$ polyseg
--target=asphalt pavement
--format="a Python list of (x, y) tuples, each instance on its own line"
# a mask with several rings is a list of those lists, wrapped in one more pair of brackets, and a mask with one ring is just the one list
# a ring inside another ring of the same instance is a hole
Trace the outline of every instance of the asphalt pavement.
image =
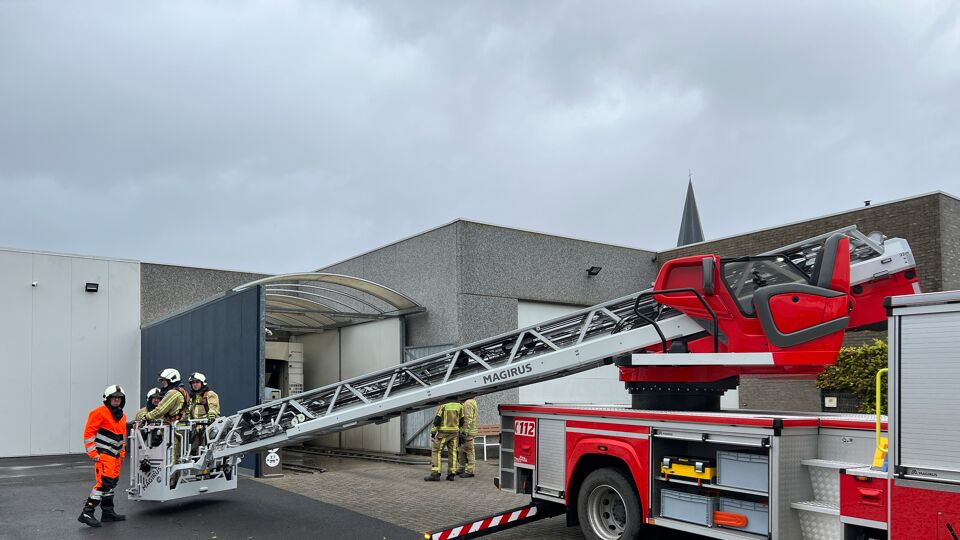
[(261, 482), (241, 478), (237, 490), (195, 497), (176, 502), (157, 503), (128, 501), (122, 489), (129, 485), (125, 462), (116, 499), (117, 512), (127, 515), (127, 521), (105, 524), (99, 529), (90, 528), (76, 521), (93, 481), (93, 463), (84, 455), (0, 459), (0, 539), (11, 540), (46, 538), (135, 538), (147, 540), (192, 539), (270, 539), (277, 538), (385, 540), (422, 538), (421, 533)]

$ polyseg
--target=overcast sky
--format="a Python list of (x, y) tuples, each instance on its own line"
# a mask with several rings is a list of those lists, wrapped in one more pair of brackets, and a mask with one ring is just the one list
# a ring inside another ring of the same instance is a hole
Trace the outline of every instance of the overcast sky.
[(2, 2), (0, 10), (0, 246), (135, 259), (144, 261), (279, 273), (314, 269), (459, 218), (658, 250), (675, 245), (689, 168), (692, 173), (705, 234), (709, 239), (798, 220), (936, 190), (960, 195), (960, 7), (948, 2), (375, 2)]

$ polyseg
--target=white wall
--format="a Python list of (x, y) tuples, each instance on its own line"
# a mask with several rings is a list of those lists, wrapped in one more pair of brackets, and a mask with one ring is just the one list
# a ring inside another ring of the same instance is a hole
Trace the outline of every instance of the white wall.
[[(396, 318), (351, 326), (340, 329), (341, 363), (341, 379), (347, 379), (397, 365), (402, 362), (402, 328), (400, 319)], [(384, 424), (363, 426), (345, 431), (341, 435), (342, 448), (401, 453), (401, 441), (400, 418), (395, 418)]]
[[(631, 399), (619, 377), (618, 369), (612, 365), (608, 365), (553, 380), (519, 387), (519, 401), (525, 404), (563, 403), (625, 404), (630, 405)], [(518, 329), (552, 319), (584, 308), (579, 306), (520, 301), (518, 305)]]
[[(333, 330), (302, 336), (296, 339), (303, 345), (304, 390), (308, 390), (334, 383), (340, 380), (340, 340), (339, 331)], [(317, 437), (312, 440), (314, 445), (331, 447), (340, 447), (340, 434), (331, 434)]]
[[(0, 419), (4, 435), (0, 440), (0, 457), (75, 453), (84, 452), (82, 433), (88, 411), (102, 403), (100, 397), (106, 385), (119, 384), (127, 391), (127, 414), (132, 416), (139, 404), (140, 333), (140, 265), (134, 262), (7, 250), (0, 250), (0, 366), (15, 391), (0, 393), (0, 410), (16, 412)], [(99, 293), (90, 293), (83, 291), (86, 282), (99, 282)]]
[[(304, 389), (312, 389), (400, 364), (402, 356), (402, 327), (399, 318), (360, 324), (322, 333), (304, 336), (298, 339), (304, 346)], [(336, 434), (317, 437), (312, 441), (317, 445), (382, 452), (401, 452), (400, 418), (395, 418), (384, 424), (362, 426)]]

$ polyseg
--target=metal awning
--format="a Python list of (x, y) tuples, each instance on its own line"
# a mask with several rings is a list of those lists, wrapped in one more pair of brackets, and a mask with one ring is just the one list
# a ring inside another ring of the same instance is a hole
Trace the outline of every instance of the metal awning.
[(344, 275), (314, 272), (289, 274), (269, 277), (247, 283), (233, 289), (236, 293), (257, 286), (263, 286), (266, 301), (265, 312), (267, 328), (292, 332), (313, 332), (346, 326), (370, 320), (380, 320), (424, 311), (423, 307), (405, 295), (387, 287), (364, 279)]

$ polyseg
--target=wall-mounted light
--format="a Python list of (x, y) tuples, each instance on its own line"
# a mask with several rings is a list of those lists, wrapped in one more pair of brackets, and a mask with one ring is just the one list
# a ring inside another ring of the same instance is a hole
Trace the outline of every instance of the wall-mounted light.
[(592, 266), (586, 270), (588, 276), (592, 277), (598, 275), (602, 269), (602, 267), (596, 266)]
[(94, 293), (98, 292), (99, 288), (99, 284), (94, 282), (87, 282), (85, 285), (85, 291), (88, 292)]

